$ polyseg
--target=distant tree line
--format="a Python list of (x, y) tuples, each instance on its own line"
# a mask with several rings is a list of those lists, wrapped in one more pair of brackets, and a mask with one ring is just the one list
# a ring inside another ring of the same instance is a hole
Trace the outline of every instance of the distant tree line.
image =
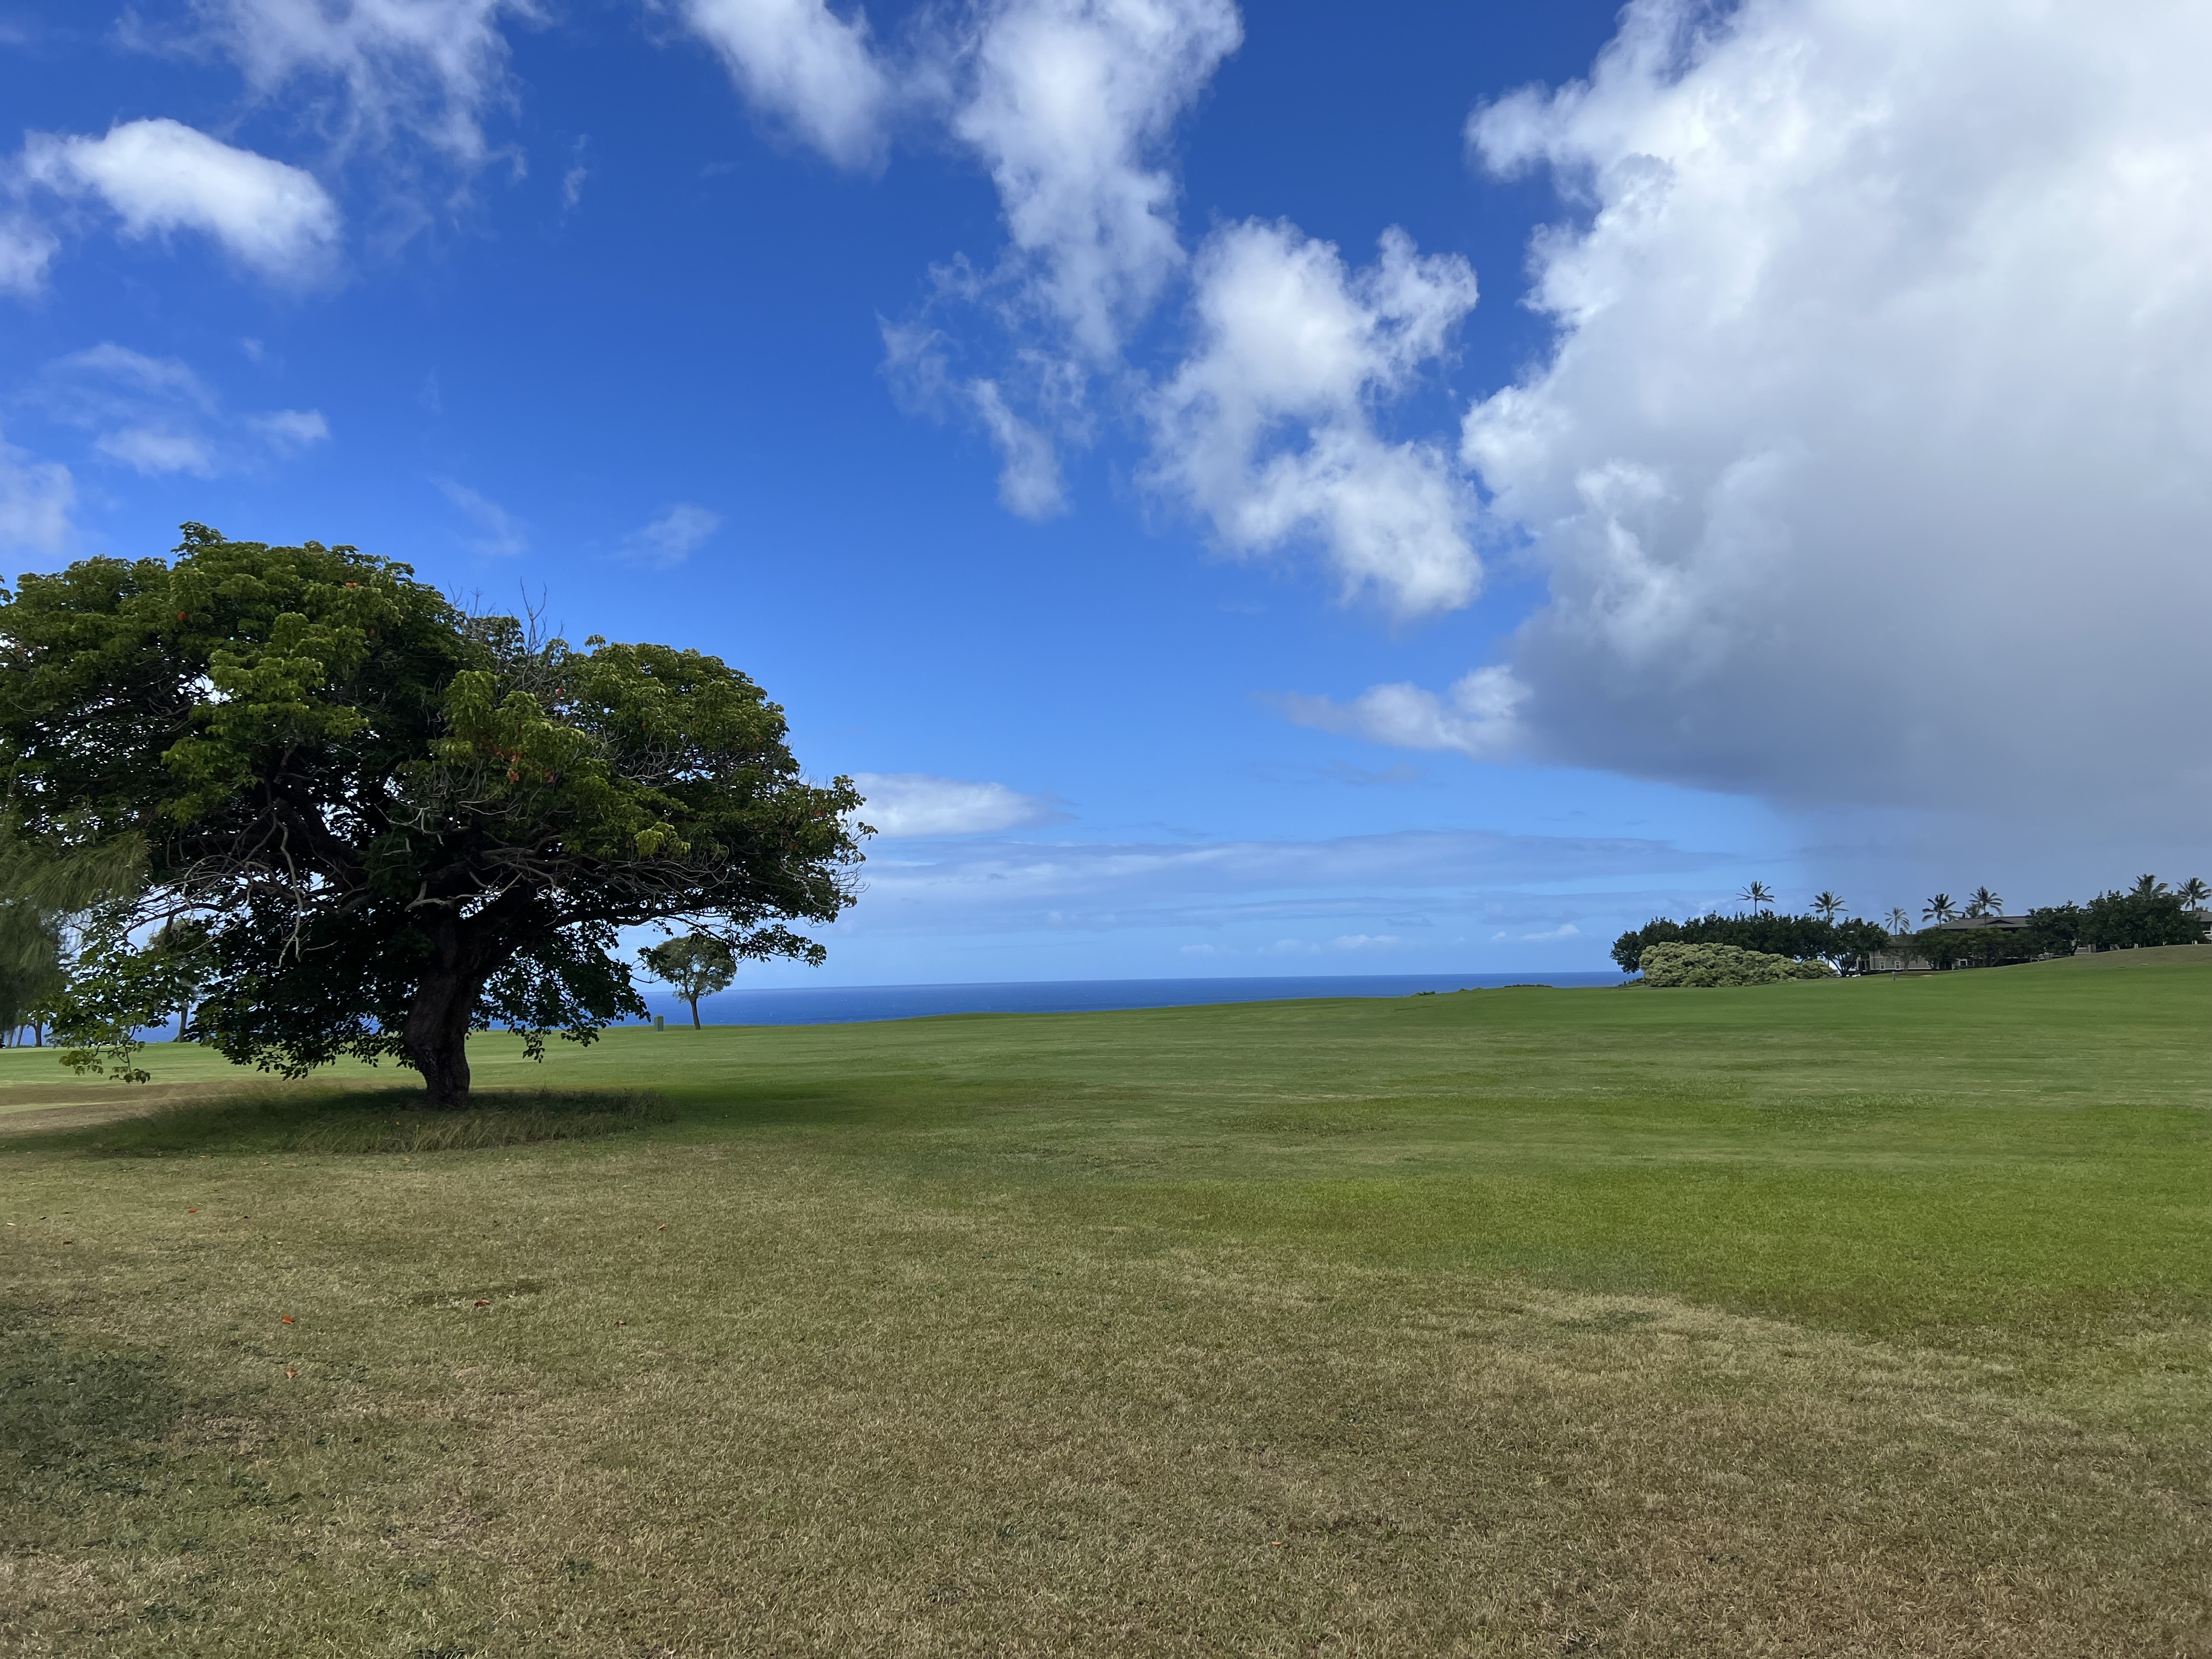
[[(1927, 927), (1914, 930), (1902, 908), (1890, 911), (1888, 927), (1838, 915), (1844, 905), (1830, 893), (1820, 894), (1811, 914), (1794, 915), (1757, 908), (1772, 902), (1771, 890), (1754, 882), (1743, 896), (1755, 908), (1729, 915), (1713, 913), (1680, 922), (1662, 916), (1619, 937), (1610, 954), (1625, 973), (1637, 973), (1647, 948), (1662, 944), (1723, 945), (1802, 961), (1820, 960), (1841, 969), (1864, 969), (1869, 957), (1882, 951), (1917, 957), (1937, 969), (2000, 965), (2074, 953), (2079, 948), (2102, 950), (2200, 943), (2207, 937), (2204, 884), (2193, 878), (2177, 890), (2147, 875), (2128, 890), (2106, 891), (2084, 905), (2069, 902), (2030, 910), (2025, 926)], [(1946, 894), (1938, 894), (1923, 910), (1923, 918), (1937, 924), (1956, 919), (1994, 923), (2001, 902), (1986, 887), (1978, 890), (1963, 915)]]
[(1626, 974), (1639, 972), (1643, 953), (1650, 946), (1663, 944), (1721, 945), (1801, 961), (1823, 960), (1837, 966), (1890, 947), (1890, 935), (1874, 923), (1855, 920), (1832, 921), (1815, 915), (1792, 915), (1755, 911), (1729, 915), (1714, 913), (1682, 921), (1656, 917), (1641, 928), (1621, 934), (1612, 948), (1613, 958)]

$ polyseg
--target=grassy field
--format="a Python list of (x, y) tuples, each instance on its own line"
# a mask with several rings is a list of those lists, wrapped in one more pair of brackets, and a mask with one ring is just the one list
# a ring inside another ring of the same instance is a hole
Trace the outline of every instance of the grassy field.
[(866, 1027), (623, 1030), (532, 1068), (505, 1039), (478, 1045), (479, 1085), (514, 1092), (503, 1109), (433, 1121), (374, 1076), (311, 1089), (240, 1086), (204, 1054), (154, 1051), (154, 1095), (68, 1082), (46, 1052), (0, 1053), (0, 1650), (10, 1654), (494, 1655), (547, 1654), (2161, 1655), (2212, 1651), (2212, 946), (1954, 975), (1708, 991), (1536, 990), (1103, 1014), (957, 1017)]

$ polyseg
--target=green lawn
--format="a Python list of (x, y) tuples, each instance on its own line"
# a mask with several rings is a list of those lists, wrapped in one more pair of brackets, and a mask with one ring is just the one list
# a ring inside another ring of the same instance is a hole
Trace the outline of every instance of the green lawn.
[(64, 1077), (49, 1051), (0, 1051), (0, 1652), (304, 1654), (2201, 1654), (2212, 1637), (2212, 946), (1944, 975), (1705, 991), (1542, 990), (1066, 1016), (969, 1016), (859, 1027), (624, 1030), (532, 1067), (504, 1038), (476, 1048), (479, 1088), (514, 1091), (509, 1108), (428, 1121), (372, 1073), (306, 1089), (245, 1084), (201, 1052), (151, 1049), (155, 1106)]

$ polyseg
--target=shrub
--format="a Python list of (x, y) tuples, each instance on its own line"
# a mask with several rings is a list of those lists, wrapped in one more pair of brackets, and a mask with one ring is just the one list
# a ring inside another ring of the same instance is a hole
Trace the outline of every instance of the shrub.
[(1834, 977), (1834, 969), (1819, 961), (1796, 962), (1785, 956), (1754, 951), (1724, 945), (1669, 943), (1648, 945), (1640, 953), (1644, 984), (1659, 988), (1712, 988), (1776, 982), (1789, 979)]

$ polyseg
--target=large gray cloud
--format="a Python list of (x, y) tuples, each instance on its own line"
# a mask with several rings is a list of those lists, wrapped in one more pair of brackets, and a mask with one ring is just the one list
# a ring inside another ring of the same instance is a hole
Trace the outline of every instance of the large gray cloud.
[(1751, 0), (1723, 21), (1681, 0), (1641, 0), (1585, 83), (1517, 94), (1477, 112), (1469, 132), (1480, 161), (1500, 173), (1550, 167), (1579, 216), (1536, 242), (1534, 302), (1559, 325), (1557, 352), (1538, 374), (1477, 404), (1466, 421), (1463, 453), (1549, 580), (1550, 599), (1510, 647), (1528, 742), (1559, 758), (1796, 801), (1850, 800), (2007, 809), (2201, 807), (2206, 797), (2207, 614), (2212, 614), (2212, 104), (2203, 94), (2212, 10), (2155, 0), (2113, 8), (2023, 6), (2012, 0)]

